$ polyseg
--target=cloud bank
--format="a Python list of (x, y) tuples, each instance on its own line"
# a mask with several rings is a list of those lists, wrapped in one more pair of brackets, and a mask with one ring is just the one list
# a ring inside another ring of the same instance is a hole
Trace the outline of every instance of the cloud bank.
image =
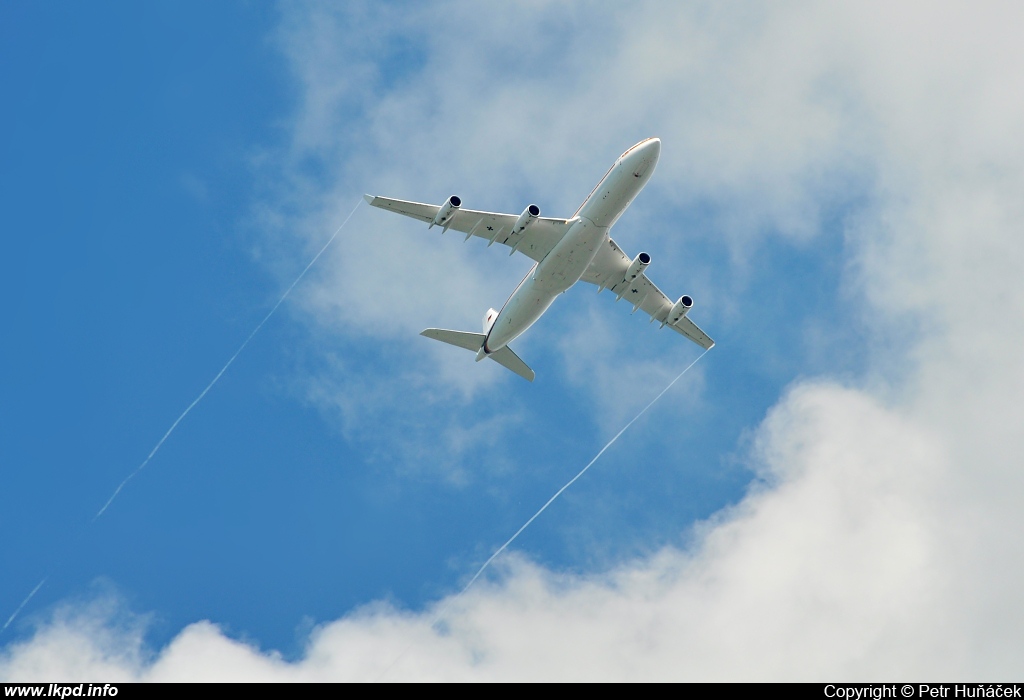
[[(623, 145), (653, 134), (688, 158), (665, 162), (652, 185), (662, 205), (682, 211), (701, 203), (741, 271), (761, 239), (799, 242), (822, 234), (828, 212), (843, 204), (846, 293), (861, 301), (854, 323), (866, 339), (871, 361), (857, 379), (807, 378), (792, 385), (757, 428), (748, 460), (757, 475), (743, 501), (693, 528), (688, 548), (669, 548), (603, 572), (568, 576), (512, 557), (501, 577), (420, 613), (373, 605), (316, 628), (301, 659), (290, 661), (233, 638), (208, 621), (190, 625), (167, 648), (147, 650), (137, 625), (95, 608), (63, 611), (0, 657), (0, 676), (6, 679), (157, 680), (428, 680), (975, 679), (1006, 680), (1024, 658), (1024, 581), (1022, 436), (1019, 397), (1024, 394), (1024, 235), (1024, 138), (1024, 57), (1018, 43), (1024, 10), (1013, 4), (696, 4), (670, 10), (659, 4), (598, 11), (537, 3), (478, 12), (464, 5), (341, 11), (316, 5), (287, 13), (280, 41), (303, 88), (288, 164), (295, 201), (321, 201), (302, 229), (311, 233), (350, 202), (330, 203), (366, 180), (396, 196), (416, 197), (421, 182), (436, 182), (441, 197), (455, 184), (471, 183), (462, 198), (511, 210), (522, 186), (552, 193), (551, 209), (573, 207)], [(365, 291), (360, 263), (370, 249), (341, 252), (306, 301), (312, 322), (378, 337), (418, 330), (416, 288), (442, 288), (450, 316), (477, 317), (480, 298), (511, 286), (518, 271), (484, 275), (470, 246), (438, 248), (426, 239), (386, 251), (399, 279), (383, 296)], [(326, 190), (316, 190), (304, 172), (313, 153), (324, 160), (345, 158)], [(456, 264), (467, 274), (426, 278), (418, 259), (432, 271)], [(716, 305), (728, 309), (731, 286), (710, 284)], [(447, 32), (418, 33), (441, 17), (459, 17)], [(438, 354), (442, 383), (457, 375)], [(468, 397), (485, 378), (460, 385)], [(390, 74), (388, 61), (415, 66)], [(401, 163), (400, 168), (371, 168), (373, 162)]]

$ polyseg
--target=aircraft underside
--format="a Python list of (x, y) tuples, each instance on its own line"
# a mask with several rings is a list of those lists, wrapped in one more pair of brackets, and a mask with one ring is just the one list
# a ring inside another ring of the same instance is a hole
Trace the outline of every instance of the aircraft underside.
[(370, 205), (394, 211), (439, 227), (464, 232), (467, 240), (474, 236), (488, 239), (488, 247), (497, 242), (534, 259), (537, 263), (512, 293), (498, 313), (491, 309), (485, 316), (483, 334), (428, 328), (421, 335), (476, 352), (478, 361), (488, 357), (532, 382), (535, 374), (507, 345), (531, 327), (548, 309), (556, 297), (581, 280), (597, 285), (600, 292), (609, 289), (618, 299), (627, 298), (633, 305), (633, 312), (642, 309), (662, 327), (667, 326), (708, 350), (715, 342), (686, 317), (694, 302), (685, 294), (673, 303), (644, 275), (652, 257), (643, 252), (631, 260), (609, 236), (610, 229), (649, 180), (660, 156), (661, 142), (655, 138), (637, 143), (621, 156), (570, 219), (541, 218), (539, 206), (530, 204), (519, 216), (461, 209), (461, 199), (453, 195), (441, 206), (365, 195)]

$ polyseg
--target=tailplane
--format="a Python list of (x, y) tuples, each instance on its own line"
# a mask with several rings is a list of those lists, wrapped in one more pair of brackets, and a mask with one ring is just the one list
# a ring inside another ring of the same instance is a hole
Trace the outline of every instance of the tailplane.
[(485, 334), (432, 328), (429, 328), (421, 332), (422, 336), (443, 342), (452, 345), (476, 352), (481, 348), (486, 337)]
[(487, 356), (508, 369), (531, 382), (535, 379), (535, 372), (524, 363), (510, 348), (506, 346), (494, 353)]
[[(475, 333), (433, 328), (429, 328), (421, 332), (422, 336), (479, 353), (487, 336), (482, 333)], [(496, 352), (485, 355), (506, 368), (529, 381), (534, 381), (535, 372), (526, 365), (507, 345)]]

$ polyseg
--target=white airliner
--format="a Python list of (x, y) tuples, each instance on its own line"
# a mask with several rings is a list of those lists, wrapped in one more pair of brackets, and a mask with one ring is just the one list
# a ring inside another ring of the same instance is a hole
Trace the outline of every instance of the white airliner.
[(597, 285), (600, 291), (608, 288), (618, 299), (625, 298), (633, 304), (633, 312), (640, 308), (656, 320), (709, 350), (715, 342), (686, 316), (693, 304), (691, 296), (683, 295), (674, 303), (644, 275), (652, 257), (643, 251), (631, 260), (609, 236), (610, 229), (653, 175), (661, 150), (660, 138), (647, 138), (622, 154), (572, 217), (568, 219), (541, 217), (539, 207), (531, 203), (519, 216), (462, 209), (460, 197), (452, 196), (440, 206), (365, 195), (367, 203), (437, 226), (466, 233), (466, 241), (473, 235), (511, 247), (510, 255), (519, 251), (537, 262), (498, 312), (490, 308), (483, 319), (483, 334), (432, 328), (424, 330), (421, 335), (476, 352), (476, 361), (490, 358), (531, 382), (536, 375), (507, 345), (534, 324), (559, 295), (581, 280)]

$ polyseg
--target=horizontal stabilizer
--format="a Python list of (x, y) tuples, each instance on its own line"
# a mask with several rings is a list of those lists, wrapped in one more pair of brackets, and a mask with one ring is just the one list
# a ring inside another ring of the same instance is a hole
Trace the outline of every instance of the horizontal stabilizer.
[(440, 341), (452, 345), (476, 352), (481, 348), (486, 337), (485, 334), (432, 328), (428, 328), (421, 332), (422, 336)]
[[(428, 328), (421, 332), (422, 336), (472, 351), (477, 353), (483, 345), (486, 335), (481, 333), (476, 333), (432, 328)], [(497, 362), (506, 368), (531, 382), (535, 380), (535, 372), (531, 369), (507, 346), (494, 353), (488, 354), (487, 357)]]
[(535, 379), (535, 372), (524, 363), (511, 349), (507, 346), (487, 356), (508, 369), (531, 382)]

